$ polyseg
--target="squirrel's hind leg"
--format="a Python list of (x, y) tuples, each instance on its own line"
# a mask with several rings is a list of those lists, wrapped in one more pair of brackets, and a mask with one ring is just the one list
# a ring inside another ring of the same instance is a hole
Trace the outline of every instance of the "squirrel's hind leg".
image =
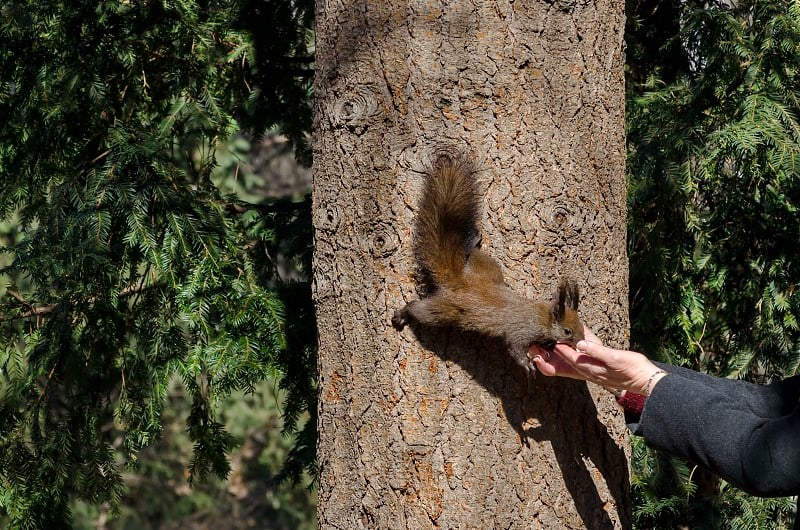
[(426, 326), (439, 326), (451, 324), (452, 319), (448, 316), (453, 312), (453, 308), (440, 296), (435, 295), (430, 297), (410, 302), (403, 308), (395, 311), (392, 320), (392, 325), (400, 331), (408, 324), (414, 322)]

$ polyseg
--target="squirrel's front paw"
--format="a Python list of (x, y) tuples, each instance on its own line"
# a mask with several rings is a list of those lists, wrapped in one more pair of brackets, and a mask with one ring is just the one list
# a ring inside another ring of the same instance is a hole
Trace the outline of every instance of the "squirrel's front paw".
[(408, 323), (408, 315), (404, 308), (402, 309), (395, 310), (391, 320), (393, 326), (398, 330), (402, 330)]

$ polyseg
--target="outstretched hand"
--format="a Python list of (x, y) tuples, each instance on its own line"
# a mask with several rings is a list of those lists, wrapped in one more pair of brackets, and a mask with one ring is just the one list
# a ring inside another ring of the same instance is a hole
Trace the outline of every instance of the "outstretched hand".
[[(535, 344), (531, 346), (529, 353), (538, 372), (546, 376), (553, 376), (564, 377), (582, 380), (591, 380), (578, 367), (575, 362), (570, 360), (577, 352), (567, 345), (558, 343), (553, 350), (547, 350)], [(584, 330), (585, 342), (593, 342), (602, 346), (602, 342), (588, 327), (584, 326)]]
[(534, 364), (541, 375), (565, 377), (593, 382), (611, 389), (632, 391), (641, 394), (647, 393), (664, 374), (642, 354), (630, 351), (613, 349), (603, 346), (602, 341), (588, 328), (584, 327), (585, 340), (578, 342), (576, 350), (565, 344), (557, 344), (551, 353), (536, 346), (532, 346), (530, 352)]

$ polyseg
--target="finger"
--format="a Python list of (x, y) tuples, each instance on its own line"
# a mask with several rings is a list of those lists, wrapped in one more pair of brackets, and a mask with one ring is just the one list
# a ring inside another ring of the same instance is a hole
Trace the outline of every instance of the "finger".
[(558, 369), (551, 362), (547, 361), (541, 356), (537, 354), (532, 360), (537, 372), (545, 376), (551, 377), (559, 375)]
[(582, 377), (571, 364), (555, 352), (548, 356), (550, 357), (538, 355), (534, 357), (532, 361), (536, 367), (537, 371), (546, 376), (556, 376), (582, 379)]
[(598, 369), (604, 367), (604, 363), (597, 359), (580, 351), (578, 351), (566, 345), (557, 345), (554, 349), (554, 358), (557, 357), (563, 360), (563, 364), (568, 365), (570, 371), (574, 372), (576, 378), (585, 379)]
[(560, 356), (572, 365), (574, 366), (578, 364), (580, 360), (584, 355), (582, 351), (578, 351), (574, 349), (568, 345), (559, 343), (554, 347), (554, 351)]
[(584, 324), (584, 332), (585, 340), (592, 342), (594, 342), (602, 345), (603, 344), (601, 339), (590, 329), (586, 326)]
[[(606, 362), (582, 351), (577, 351), (569, 347), (557, 347), (555, 352), (567, 362), (571, 365), (572, 371), (576, 374), (573, 376), (567, 376), (579, 379), (597, 382), (607, 370)], [(591, 343), (592, 347), (597, 347), (602, 348), (601, 346)]]
[(577, 351), (592, 357), (601, 356), (606, 348), (601, 344), (588, 340), (578, 341), (577, 347)]

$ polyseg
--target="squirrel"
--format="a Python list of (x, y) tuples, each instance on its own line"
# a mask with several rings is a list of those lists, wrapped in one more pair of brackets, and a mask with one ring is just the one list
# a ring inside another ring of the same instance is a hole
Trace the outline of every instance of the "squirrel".
[(428, 180), (419, 204), (413, 245), (421, 282), (427, 291), (423, 297), (394, 312), (392, 323), (399, 331), (412, 321), (424, 326), (446, 326), (504, 339), (510, 354), (530, 377), (536, 370), (527, 352), (533, 343), (550, 349), (559, 341), (573, 346), (584, 337), (583, 326), (578, 316), (579, 290), (575, 282), (570, 280), (562, 281), (552, 302), (532, 301), (517, 294), (505, 284), (500, 263), (478, 248), (481, 239), (477, 226), (480, 214), (480, 200), (472, 166), (465, 160), (444, 155), (438, 158), (428, 176)]

